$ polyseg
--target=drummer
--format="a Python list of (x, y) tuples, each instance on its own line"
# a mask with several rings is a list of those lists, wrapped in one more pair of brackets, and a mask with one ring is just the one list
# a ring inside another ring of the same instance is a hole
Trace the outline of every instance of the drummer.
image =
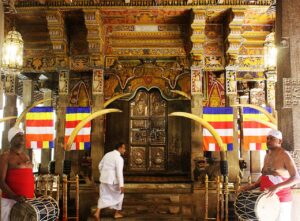
[(33, 166), (28, 155), (24, 151), (24, 133), (22, 129), (16, 127), (12, 127), (8, 132), (8, 140), (10, 143), (10, 150), (3, 153), (0, 157), (0, 187), (2, 191), (1, 208), (1, 221), (9, 221), (9, 218), (11, 209), (16, 202), (22, 202), (26, 200), (26, 198), (34, 198), (34, 179), (32, 170)]
[(240, 191), (246, 191), (254, 189), (260, 187), (260, 190), (263, 191), (267, 190), (269, 197), (276, 193), (279, 198), (280, 202), (280, 213), (279, 217), (276, 221), (291, 221), (292, 196), (291, 191), (291, 187), (296, 184), (300, 182), (300, 178), (296, 167), (294, 162), (289, 153), (282, 148), (282, 133), (277, 130), (272, 130), (268, 133), (267, 140), (267, 144), (268, 150), (264, 160), (264, 165), (262, 169), (262, 174), (256, 182), (254, 183), (240, 188)]

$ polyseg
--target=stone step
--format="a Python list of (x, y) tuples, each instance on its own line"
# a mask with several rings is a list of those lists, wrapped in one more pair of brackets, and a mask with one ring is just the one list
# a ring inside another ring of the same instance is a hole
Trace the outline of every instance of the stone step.
[[(196, 219), (192, 218), (179, 217), (168, 215), (156, 215), (148, 216), (150, 215), (145, 216), (141, 215), (139, 216), (125, 216), (121, 219), (120, 219), (117, 220), (123, 221), (193, 221)], [(102, 216), (101, 219), (101, 221), (115, 221), (118, 219), (114, 219), (113, 217)], [(88, 217), (87, 220), (88, 221), (94, 221), (96, 220), (92, 217)]]

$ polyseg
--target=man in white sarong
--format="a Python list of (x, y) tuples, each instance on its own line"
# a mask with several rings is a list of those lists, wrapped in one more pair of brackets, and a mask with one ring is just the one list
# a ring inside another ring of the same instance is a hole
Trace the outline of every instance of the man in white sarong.
[(94, 215), (95, 219), (99, 221), (100, 219), (100, 212), (102, 208), (110, 208), (116, 210), (113, 218), (122, 218), (123, 216), (121, 212), (124, 195), (124, 182), (123, 171), (124, 161), (121, 155), (125, 155), (124, 154), (126, 150), (124, 143), (119, 143), (115, 146), (115, 150), (112, 151), (105, 154), (99, 165), (100, 178), (99, 197), (98, 202), (97, 209)]

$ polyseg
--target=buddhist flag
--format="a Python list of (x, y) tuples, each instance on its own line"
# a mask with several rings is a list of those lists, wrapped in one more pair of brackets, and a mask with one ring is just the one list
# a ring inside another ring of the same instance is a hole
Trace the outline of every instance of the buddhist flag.
[[(88, 116), (89, 116), (91, 112), (91, 108), (89, 107), (67, 107), (66, 111), (66, 115), (65, 136), (65, 148), (69, 137), (76, 126), (84, 119)], [(90, 140), (91, 126), (91, 122), (88, 122), (78, 133), (74, 140), (74, 142), (71, 147), (71, 150), (89, 150), (90, 148)]]
[[(271, 128), (261, 123), (252, 120), (254, 119), (266, 121), (270, 121), (269, 120), (264, 114), (257, 110), (249, 107), (243, 107), (243, 122), (242, 127), (243, 131), (243, 146), (245, 150), (251, 150), (249, 151), (260, 150), (267, 150), (266, 139), (266, 137)], [(265, 109), (271, 114), (272, 110), (269, 106)]]
[(26, 148), (30, 149), (36, 149), (38, 148), (43, 149), (54, 148), (54, 118), (53, 107), (33, 107), (26, 115), (26, 130), (25, 128), (26, 133), (25, 137), (26, 143)]
[[(226, 144), (226, 148), (225, 150), (229, 151), (233, 150), (233, 108), (229, 107), (204, 107), (203, 112), (203, 119), (210, 123), (220, 136), (224, 144)], [(203, 135), (204, 151), (220, 151), (220, 147), (218, 146), (217, 142), (210, 132), (205, 128), (203, 128)]]

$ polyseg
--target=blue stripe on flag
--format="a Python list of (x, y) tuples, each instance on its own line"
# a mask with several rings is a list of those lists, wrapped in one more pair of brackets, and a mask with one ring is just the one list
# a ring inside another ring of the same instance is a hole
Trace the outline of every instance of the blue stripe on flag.
[(84, 145), (84, 150), (89, 150), (91, 146), (90, 142), (85, 142)]
[(36, 107), (32, 108), (29, 112), (34, 112), (38, 113), (43, 112), (53, 112), (53, 107), (46, 107), (42, 106), (44, 107)]
[(203, 114), (233, 114), (233, 108), (231, 107), (204, 107), (203, 110)]
[[(243, 107), (243, 113), (246, 114), (262, 114), (261, 112), (255, 109), (248, 107)], [(266, 110), (270, 113), (272, 113), (272, 108), (270, 107), (265, 107)]]
[(227, 151), (232, 151), (233, 149), (233, 145), (234, 144), (230, 143), (228, 144), (227, 145)]
[(53, 141), (49, 141), (49, 148), (54, 148), (54, 142)]
[(89, 113), (91, 112), (91, 108), (89, 107), (67, 107), (66, 112), (67, 114), (76, 113)]

